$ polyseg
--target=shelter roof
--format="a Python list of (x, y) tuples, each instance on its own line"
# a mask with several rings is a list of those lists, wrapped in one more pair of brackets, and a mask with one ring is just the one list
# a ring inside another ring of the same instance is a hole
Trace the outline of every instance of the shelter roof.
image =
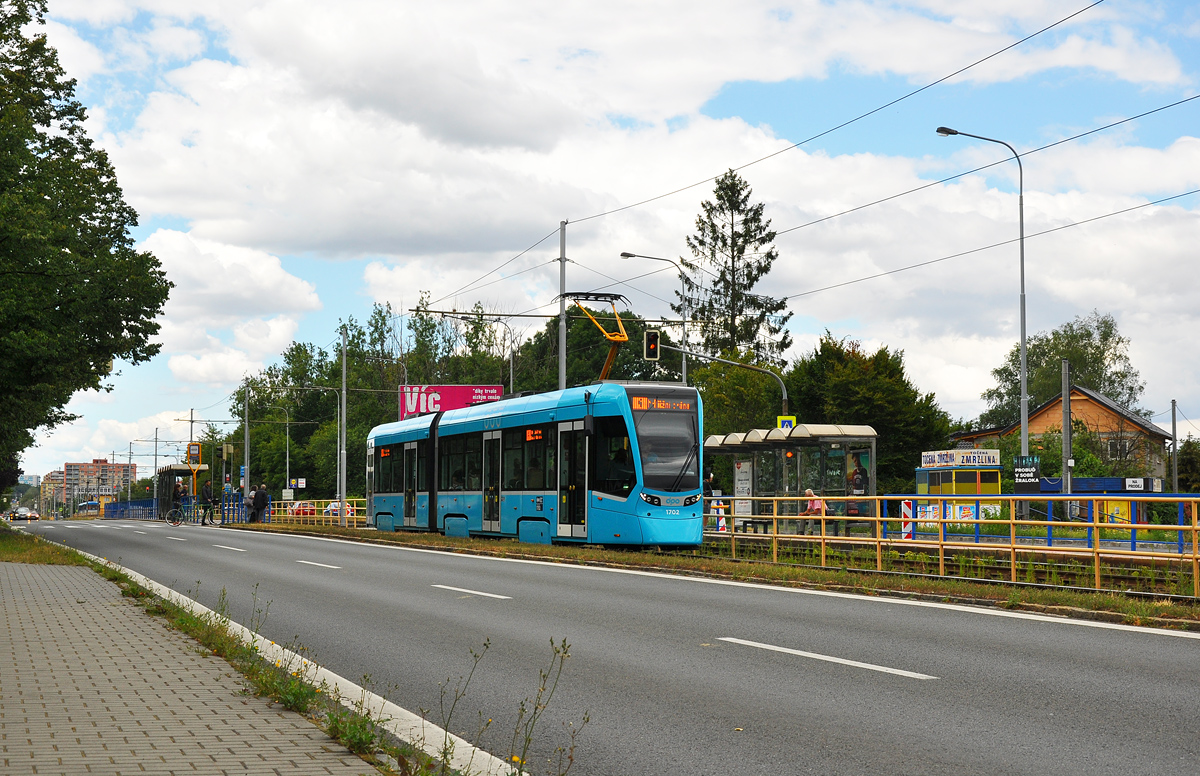
[(864, 425), (797, 424), (790, 429), (753, 429), (746, 432), (736, 432), (723, 435), (711, 435), (705, 441), (704, 447), (708, 451), (730, 450), (752, 448), (815, 445), (824, 442), (835, 442), (870, 439), (878, 436), (872, 427)]

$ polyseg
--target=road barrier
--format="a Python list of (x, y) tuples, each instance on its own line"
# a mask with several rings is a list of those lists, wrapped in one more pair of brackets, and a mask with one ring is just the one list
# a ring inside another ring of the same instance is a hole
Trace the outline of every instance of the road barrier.
[[(1118, 500), (1130, 503), (1141, 521), (1119, 521), (1105, 505), (1114, 501), (1114, 496), (1084, 497), (1077, 495), (989, 495), (980, 499), (910, 495), (867, 497), (821, 497), (820, 514), (804, 515), (807, 497), (765, 497), (738, 499), (753, 505), (751, 514), (720, 515), (706, 503), (704, 548), (735, 559), (766, 560), (768, 548), (771, 563), (791, 562), (824, 567), (932, 572), (936, 552), (936, 575), (979, 579), (1062, 584), (1064, 576), (1075, 581), (1071, 586), (1107, 590), (1138, 589), (1200, 597), (1200, 553), (1198, 549), (1200, 494), (1137, 496), (1121, 494)], [(732, 531), (718, 530), (718, 520), (726, 521)], [(947, 575), (947, 562), (958, 567)]]

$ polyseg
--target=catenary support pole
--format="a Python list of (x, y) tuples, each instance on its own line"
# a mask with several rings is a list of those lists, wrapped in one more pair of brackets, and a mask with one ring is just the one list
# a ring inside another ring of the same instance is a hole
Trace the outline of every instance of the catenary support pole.
[(339, 450), (339, 481), (338, 485), (339, 499), (339, 522), (342, 527), (347, 526), (346, 505), (347, 458), (346, 450), (347, 398), (347, 358), (346, 351), (347, 331), (345, 326), (342, 326), (342, 387), (340, 399)]
[(1062, 385), (1062, 434), (1061, 444), (1062, 466), (1062, 476), (1061, 493), (1068, 494), (1072, 492), (1071, 478), (1073, 473), (1070, 464), (1072, 457), (1072, 438), (1070, 365), (1068, 360), (1064, 358), (1061, 362), (1062, 375), (1061, 379)]
[(245, 384), (244, 406), (244, 457), (243, 468), (244, 474), (242, 480), (244, 489), (242, 493), (243, 500), (248, 493), (251, 487), (250, 444), (250, 430), (248, 417), (248, 413), (250, 390), (250, 382), (248, 377)]
[(1172, 398), (1171, 405), (1172, 429), (1172, 493), (1179, 493), (1178, 476), (1178, 444), (1176, 420), (1176, 400)]
[(559, 335), (558, 339), (559, 349), (559, 366), (558, 385), (560, 391), (566, 388), (566, 358), (567, 336), (566, 292), (566, 228), (568, 221), (560, 221), (560, 286)]

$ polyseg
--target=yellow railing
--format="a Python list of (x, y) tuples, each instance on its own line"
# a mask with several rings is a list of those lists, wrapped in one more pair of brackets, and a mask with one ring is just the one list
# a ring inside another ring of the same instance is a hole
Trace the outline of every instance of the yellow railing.
[[(312, 500), (272, 501), (270, 521), (275, 523), (301, 525), (328, 526), (341, 526), (340, 509), (340, 501), (334, 500), (310, 499)], [(355, 529), (368, 526), (368, 518), (365, 499), (347, 499), (346, 525)]]
[[(1017, 582), (1019, 558), (1036, 555), (1091, 560), (1096, 588), (1101, 590), (1103, 561), (1168, 560), (1191, 566), (1192, 595), (1200, 598), (1200, 554), (1198, 548), (1200, 497), (1182, 499), (1121, 494), (1121, 500), (1147, 505), (1167, 504), (1176, 516), (1182, 504), (1184, 521), (1167, 524), (1104, 522), (1097, 502), (1112, 501), (1112, 497), (1089, 498), (1084, 495), (989, 495), (976, 501), (955, 497), (821, 497), (820, 514), (802, 515), (809, 499), (793, 497), (728, 498), (705, 499), (705, 539), (728, 538), (731, 557), (738, 558), (738, 543), (753, 542), (758, 545), (770, 540), (772, 562), (779, 563), (779, 545), (820, 545), (820, 566), (827, 566), (827, 551), (831, 545), (874, 549), (876, 571), (883, 569), (884, 554), (893, 550), (938, 552), (938, 575), (946, 576), (946, 551), (984, 550), (1008, 555), (1011, 581)], [(917, 517), (917, 503), (944, 505), (1002, 504), (998, 514), (982, 517), (976, 508), (973, 517), (945, 516), (952, 510), (940, 509), (932, 516)], [(1081, 505), (1076, 519), (1036, 519), (1019, 517), (1017, 504), (1063, 504), (1059, 512), (1066, 515), (1069, 501)], [(771, 514), (730, 514), (733, 502), (758, 504), (758, 511)], [(867, 525), (867, 533), (848, 534), (847, 524)], [(912, 502), (912, 517), (901, 515), (902, 501)], [(844, 504), (856, 504), (861, 515), (847, 515)], [(805, 521), (812, 521), (813, 534), (804, 533)], [(886, 503), (889, 514), (880, 517)]]

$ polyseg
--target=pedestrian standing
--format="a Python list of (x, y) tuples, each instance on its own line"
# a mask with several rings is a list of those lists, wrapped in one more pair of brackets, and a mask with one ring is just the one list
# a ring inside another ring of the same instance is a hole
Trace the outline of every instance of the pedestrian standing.
[(260, 484), (253, 497), (254, 513), (252, 522), (262, 522), (267, 512), (269, 495), (265, 484)]
[(256, 522), (254, 514), (254, 501), (256, 493), (254, 486), (249, 486), (249, 489), (246, 495), (244, 503), (246, 519), (247, 522)]
[(215, 521), (212, 516), (212, 489), (211, 480), (205, 481), (201, 489), (201, 527), (206, 524), (215, 525)]

